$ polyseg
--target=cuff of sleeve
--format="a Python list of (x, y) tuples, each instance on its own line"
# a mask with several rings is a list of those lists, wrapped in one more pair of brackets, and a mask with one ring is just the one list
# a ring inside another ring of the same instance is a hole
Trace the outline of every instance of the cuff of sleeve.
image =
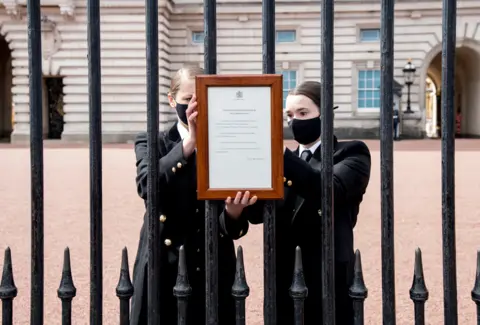
[(188, 164), (188, 160), (185, 159), (183, 153), (183, 146), (182, 142), (177, 143), (175, 146), (171, 151), (170, 154), (171, 154), (173, 159), (172, 160), (173, 163), (171, 168), (171, 172), (174, 174), (181, 170)]
[(222, 213), (220, 220), (221, 225), (221, 229), (225, 236), (227, 236), (233, 239), (238, 239), (244, 235), (245, 224), (249, 222), (244, 218), (243, 213), (238, 219), (234, 219), (228, 216), (228, 215), (225, 209)]

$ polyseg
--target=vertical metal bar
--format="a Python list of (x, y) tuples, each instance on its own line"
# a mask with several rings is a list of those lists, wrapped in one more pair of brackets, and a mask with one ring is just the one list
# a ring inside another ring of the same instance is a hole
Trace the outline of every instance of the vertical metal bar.
[(335, 264), (334, 250), (333, 187), (333, 140), (334, 124), (333, 110), (334, 104), (333, 100), (334, 60), (334, 0), (322, 0), (321, 17), (321, 33), (322, 37), (321, 56), (321, 133), (322, 145), (321, 147), (322, 167), (322, 255), (323, 259), (322, 264), (322, 290), (323, 294), (322, 299), (323, 321), (323, 325), (335, 325), (335, 276), (334, 272)]
[(442, 92), (441, 96), (442, 110), (441, 128), (442, 132), (442, 230), (443, 252), (443, 277), (444, 299), (444, 321), (445, 325), (456, 325), (458, 321), (457, 290), (456, 261), (455, 224), (455, 118), (456, 116), (454, 104), (455, 96), (455, 61), (456, 39), (456, 0), (443, 0), (442, 43)]
[(293, 274), (293, 278), (289, 293), (293, 300), (294, 304), (294, 325), (304, 325), (304, 302), (308, 295), (308, 289), (305, 282), (303, 267), (301, 248), (297, 245), (295, 255), (295, 260)]
[(76, 289), (74, 285), (71, 270), (70, 254), (68, 246), (64, 252), (64, 261), (63, 265), (62, 276), (59, 288), (56, 293), (61, 300), (62, 304), (62, 325), (72, 325), (72, 301), (76, 294)]
[(134, 292), (134, 288), (131, 281), (129, 271), (128, 254), (126, 246), (122, 251), (122, 257), (120, 275), (119, 281), (116, 290), (116, 294), (120, 301), (120, 325), (129, 325), (130, 321), (130, 300)]
[[(205, 201), (205, 208), (206, 215), (205, 224), (205, 266), (206, 288), (206, 310), (205, 325), (219, 325), (218, 310), (218, 218), (218, 203), (214, 201)], [(206, 74), (216, 74), (217, 70), (217, 48), (216, 5), (216, 0), (204, 0), (204, 30), (205, 34), (204, 45), (204, 65)]]
[(159, 109), (159, 86), (158, 43), (158, 0), (146, 0), (146, 53), (147, 75), (147, 153), (148, 161), (147, 192), (148, 230), (148, 264), (147, 268), (148, 286), (148, 325), (160, 325), (159, 308), (160, 303), (159, 288), (160, 269), (159, 258), (159, 222), (158, 218), (159, 212), (157, 208), (160, 196), (158, 182), (158, 155)]
[(0, 298), (2, 302), (2, 325), (13, 325), (13, 300), (17, 295), (18, 291), (15, 285), (13, 273), (11, 253), (9, 246), (5, 251), (3, 268), (2, 277), (0, 285)]
[[(264, 257), (264, 325), (275, 325), (277, 322), (277, 312), (276, 308), (277, 304), (276, 295), (277, 297), (276, 278), (276, 240), (275, 205), (273, 201), (267, 201), (264, 206), (263, 219)], [(262, 70), (263, 74), (274, 74), (276, 70), (275, 67), (275, 0), (262, 0), (262, 54), (263, 58), (262, 63)]]
[(42, 60), (41, 37), (40, 0), (27, 0), (28, 29), (29, 85), (30, 121), (30, 142), (31, 176), (31, 321), (32, 325), (43, 325), (44, 300), (44, 193), (43, 148), (42, 116), (43, 111), (42, 92)]
[(475, 302), (476, 306), (476, 311), (477, 325), (480, 325), (480, 250), (478, 250), (477, 253), (477, 259), (476, 274), (474, 286), (471, 292), (471, 297), (474, 302)]
[(177, 325), (188, 325), (188, 301), (190, 296), (192, 292), (192, 289), (189, 283), (187, 266), (184, 248), (183, 244), (179, 250), (179, 256), (178, 271), (177, 276), (176, 283), (173, 289), (173, 293), (177, 300)]
[(204, 43), (204, 59), (205, 73), (213, 75), (217, 73), (217, 37), (216, 14), (216, 0), (204, 0), (204, 30), (205, 34)]
[(428, 299), (429, 293), (426, 286), (424, 278), (423, 267), (421, 252), (420, 248), (417, 248), (415, 254), (414, 275), (411, 289), (410, 290), (410, 297), (414, 304), (414, 313), (415, 325), (425, 325), (425, 303)]
[(206, 287), (206, 312), (205, 325), (219, 325), (218, 310), (218, 219), (217, 221), (218, 213), (218, 204), (214, 201), (206, 201), (205, 208), (206, 208), (205, 231), (205, 265)]
[(394, 0), (382, 0), (381, 9), (381, 68), (380, 101), (381, 109), (380, 113), (381, 159), (381, 226), (382, 248), (382, 290), (383, 312), (383, 325), (392, 325), (396, 324), (395, 305), (395, 276), (394, 253), (394, 193), (393, 160), (393, 109), (394, 105), (393, 94), (394, 48)]
[(353, 325), (364, 325), (364, 302), (368, 295), (368, 290), (365, 285), (361, 260), (361, 255), (359, 250), (357, 249), (355, 253), (355, 257), (354, 274), (353, 282), (349, 290), (349, 295), (353, 301), (354, 321)]
[(236, 266), (236, 270), (234, 283), (232, 286), (232, 295), (235, 301), (236, 313), (235, 317), (236, 321), (236, 325), (246, 325), (245, 301), (249, 294), (250, 290), (246, 279), (244, 263), (242, 245), (237, 248)]
[(102, 209), (102, 133), (101, 98), (101, 68), (100, 45), (100, 0), (88, 0), (87, 5), (87, 11), (88, 21), (87, 25), (88, 39), (88, 67), (89, 89), (89, 126), (90, 148), (90, 325), (102, 325), (103, 272), (102, 274), (103, 264)]

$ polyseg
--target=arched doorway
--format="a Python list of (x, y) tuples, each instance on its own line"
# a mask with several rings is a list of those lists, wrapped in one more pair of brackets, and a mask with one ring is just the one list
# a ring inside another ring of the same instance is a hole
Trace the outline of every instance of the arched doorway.
[(11, 52), (8, 44), (4, 37), (0, 35), (0, 142), (6, 141), (9, 142), (13, 127), (12, 100), (12, 95), (11, 91), (12, 85), (12, 63)]
[[(456, 115), (456, 137), (465, 137), (480, 136), (480, 79), (479, 75), (480, 71), (480, 54), (470, 47), (462, 46), (456, 48), (455, 81), (455, 99), (454, 103)], [(425, 130), (428, 137), (435, 138), (441, 137), (441, 113), (442, 105), (441, 101), (442, 87), (442, 57), (441, 52), (434, 56), (430, 63), (427, 70), (427, 76), (425, 80)]]

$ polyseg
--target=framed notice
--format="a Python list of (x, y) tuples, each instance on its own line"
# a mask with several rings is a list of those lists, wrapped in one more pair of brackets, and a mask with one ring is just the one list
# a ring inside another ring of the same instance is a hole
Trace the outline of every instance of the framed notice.
[(229, 196), (234, 198), (238, 191), (250, 191), (251, 196), (255, 195), (260, 199), (282, 199), (284, 194), (283, 169), (283, 110), (282, 75), (204, 75), (196, 77), (196, 89), (198, 116), (197, 121), (197, 199), (224, 200)]

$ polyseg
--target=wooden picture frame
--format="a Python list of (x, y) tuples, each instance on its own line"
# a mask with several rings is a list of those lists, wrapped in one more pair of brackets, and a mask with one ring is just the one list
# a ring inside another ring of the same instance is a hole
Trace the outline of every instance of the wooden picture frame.
[[(263, 75), (206, 75), (196, 76), (197, 118), (197, 198), (203, 200), (224, 200), (228, 197), (234, 198), (237, 192), (250, 191), (250, 197), (255, 195), (260, 199), (282, 199), (284, 195), (283, 168), (283, 80), (281, 74), (265, 74)], [(210, 157), (213, 153), (215, 161), (210, 162)], [(231, 186), (226, 184), (243, 184), (240, 186)], [(211, 175), (211, 167), (215, 174)], [(240, 118), (235, 115), (245, 115)], [(265, 133), (270, 129), (270, 135)]]

